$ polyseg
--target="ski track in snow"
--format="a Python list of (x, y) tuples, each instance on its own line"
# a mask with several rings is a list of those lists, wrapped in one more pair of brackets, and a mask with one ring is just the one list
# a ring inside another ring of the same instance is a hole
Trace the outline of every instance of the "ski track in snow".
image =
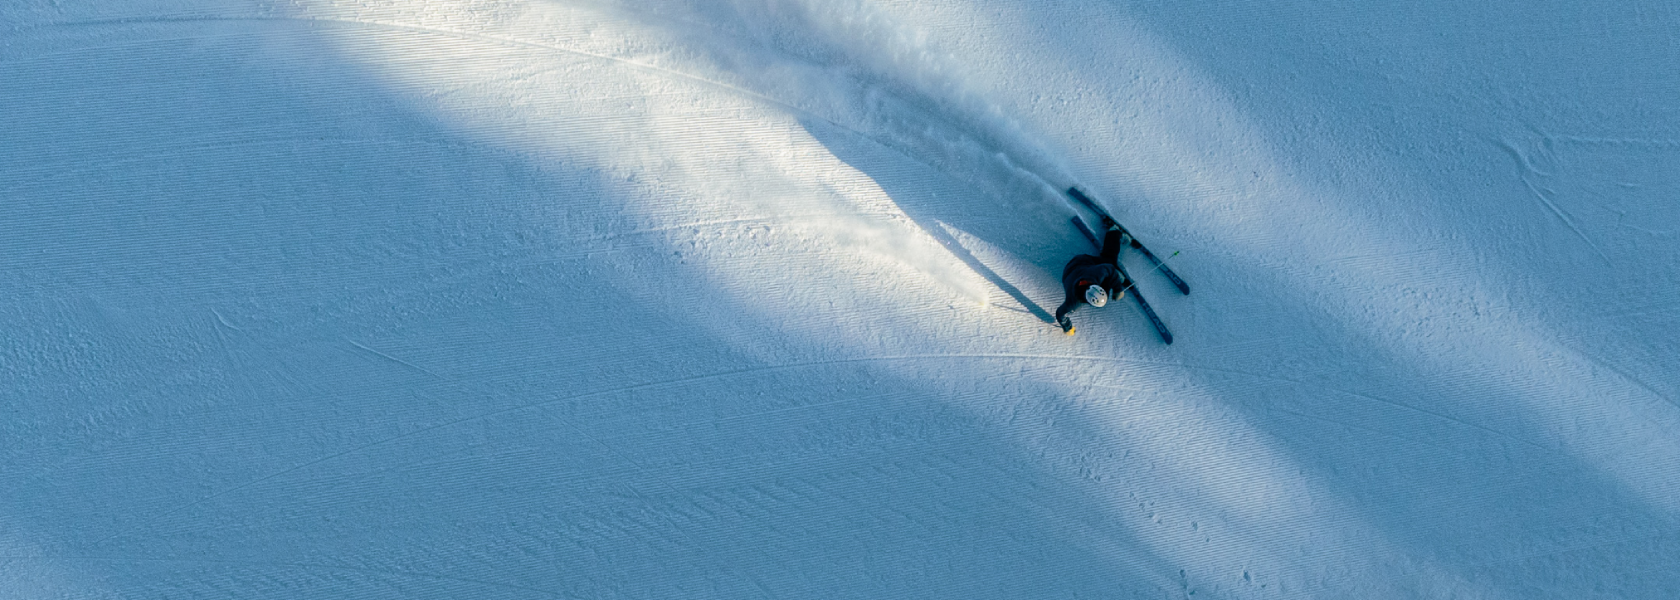
[[(135, 17), (119, 19), (46, 23), (23, 29), (86, 27), (121, 27), (142, 24), (194, 24), (210, 22), (292, 22), (385, 28), (456, 37), (463, 39), (564, 53), (606, 61), (664, 76), (709, 86), (728, 93), (772, 105), (795, 114), (819, 120), (891, 151), (909, 161), (922, 162), (919, 158), (901, 151), (868, 134), (784, 100), (716, 80), (625, 58), (525, 40), (402, 23), (335, 18), (286, 16), (250, 17), (210, 16), (199, 15), (172, 17)], [(1039, 179), (1048, 190), (1059, 190), (1066, 185)], [(937, 115), (921, 115), (927, 119), (937, 119)], [(922, 163), (928, 167), (938, 169), (934, 165)]]
[[(0, 53), (0, 124), (0, 353), (0, 489), (0, 595), (23, 597), (1192, 597), (1676, 597), (1671, 551), (1680, 551), (1677, 390), (1675, 193), (1680, 127), (1649, 101), (1680, 83), (1643, 65), (1670, 63), (1673, 11), (1590, 11), (1595, 28), (1557, 10), (1494, 18), (1483, 7), (1303, 7), (865, 0), (297, 2), (228, 6), (185, 0), (74, 6), (28, 0), (0, 10), (10, 35)], [(1046, 325), (1063, 259), (1088, 247), (1066, 223), (1075, 182), (1142, 234), (1198, 291), (1183, 297), (1146, 272), (1139, 286), (1179, 339), (1162, 346), (1136, 309), (1078, 312), (1075, 338)]]
[(1550, 175), (1535, 167), (1532, 161), (1522, 152), (1509, 142), (1502, 140), (1498, 144), (1514, 157), (1522, 171), (1518, 176), (1532, 196), (1544, 207), (1555, 216), (1572, 232), (1579, 238), (1610, 267), (1616, 267), (1610, 258), (1581, 228), (1574, 219), (1551, 199), (1551, 192), (1535, 184), (1531, 177)]
[(63, 170), (28, 178), (0, 192), (9, 195), (20, 193), (28, 188), (59, 181), (72, 180), (115, 167), (180, 160), (192, 152), (211, 150), (236, 150), (244, 148), (267, 146), (290, 146), (324, 144), (391, 146), (415, 145), (484, 152), (498, 152), (496, 148), (484, 145), (442, 141), (407, 139), (331, 139), (319, 137), (196, 143), (162, 149), (157, 154), (100, 162), (92, 162), (83, 168)]

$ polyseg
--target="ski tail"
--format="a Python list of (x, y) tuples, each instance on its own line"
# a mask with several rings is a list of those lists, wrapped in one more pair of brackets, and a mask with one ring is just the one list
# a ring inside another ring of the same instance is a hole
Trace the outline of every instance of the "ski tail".
[(1068, 195), (1094, 212), (1102, 216), (1110, 216), (1108, 212), (1095, 203), (1092, 199), (1076, 187), (1070, 187), (1066, 190)]
[(1082, 219), (1078, 216), (1073, 216), (1071, 220), (1078, 230), (1095, 246), (1100, 250), (1102, 244), (1100, 240)]

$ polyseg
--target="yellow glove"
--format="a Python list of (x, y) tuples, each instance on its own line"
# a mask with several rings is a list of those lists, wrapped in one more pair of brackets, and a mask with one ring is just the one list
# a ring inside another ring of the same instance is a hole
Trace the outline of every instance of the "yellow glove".
[(1074, 335), (1076, 331), (1076, 327), (1071, 327), (1065, 331), (1066, 335), (1070, 336)]

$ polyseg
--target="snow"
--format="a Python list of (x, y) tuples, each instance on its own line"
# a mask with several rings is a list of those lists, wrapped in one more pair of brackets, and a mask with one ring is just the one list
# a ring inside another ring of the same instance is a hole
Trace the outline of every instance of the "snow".
[[(1680, 104), (1680, 8), (1661, 2), (998, 2), (991, 0), (292, 0), (13, 0), (0, 8), (0, 596), (11, 598), (1675, 598), (1680, 590)], [(1130, 301), (1075, 313), (1076, 337), (1051, 325), (1063, 262), (1090, 248), (1071, 226), (1070, 184), (1091, 192), (1191, 284), (1187, 297), (1154, 273), (1138, 284), (1177, 337), (1165, 346)]]

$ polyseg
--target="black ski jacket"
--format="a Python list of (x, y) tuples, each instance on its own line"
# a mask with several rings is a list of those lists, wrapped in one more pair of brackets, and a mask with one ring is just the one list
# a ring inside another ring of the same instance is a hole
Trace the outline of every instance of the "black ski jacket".
[(1068, 315), (1085, 303), (1085, 294), (1088, 287), (1093, 284), (1103, 286), (1112, 301), (1124, 286), (1125, 282), (1118, 268), (1110, 261), (1098, 256), (1088, 255), (1078, 255), (1069, 261), (1064, 269), (1062, 280), (1066, 294), (1065, 300), (1057, 310), (1055, 316), (1057, 323), (1065, 331), (1071, 330), (1073, 326)]

